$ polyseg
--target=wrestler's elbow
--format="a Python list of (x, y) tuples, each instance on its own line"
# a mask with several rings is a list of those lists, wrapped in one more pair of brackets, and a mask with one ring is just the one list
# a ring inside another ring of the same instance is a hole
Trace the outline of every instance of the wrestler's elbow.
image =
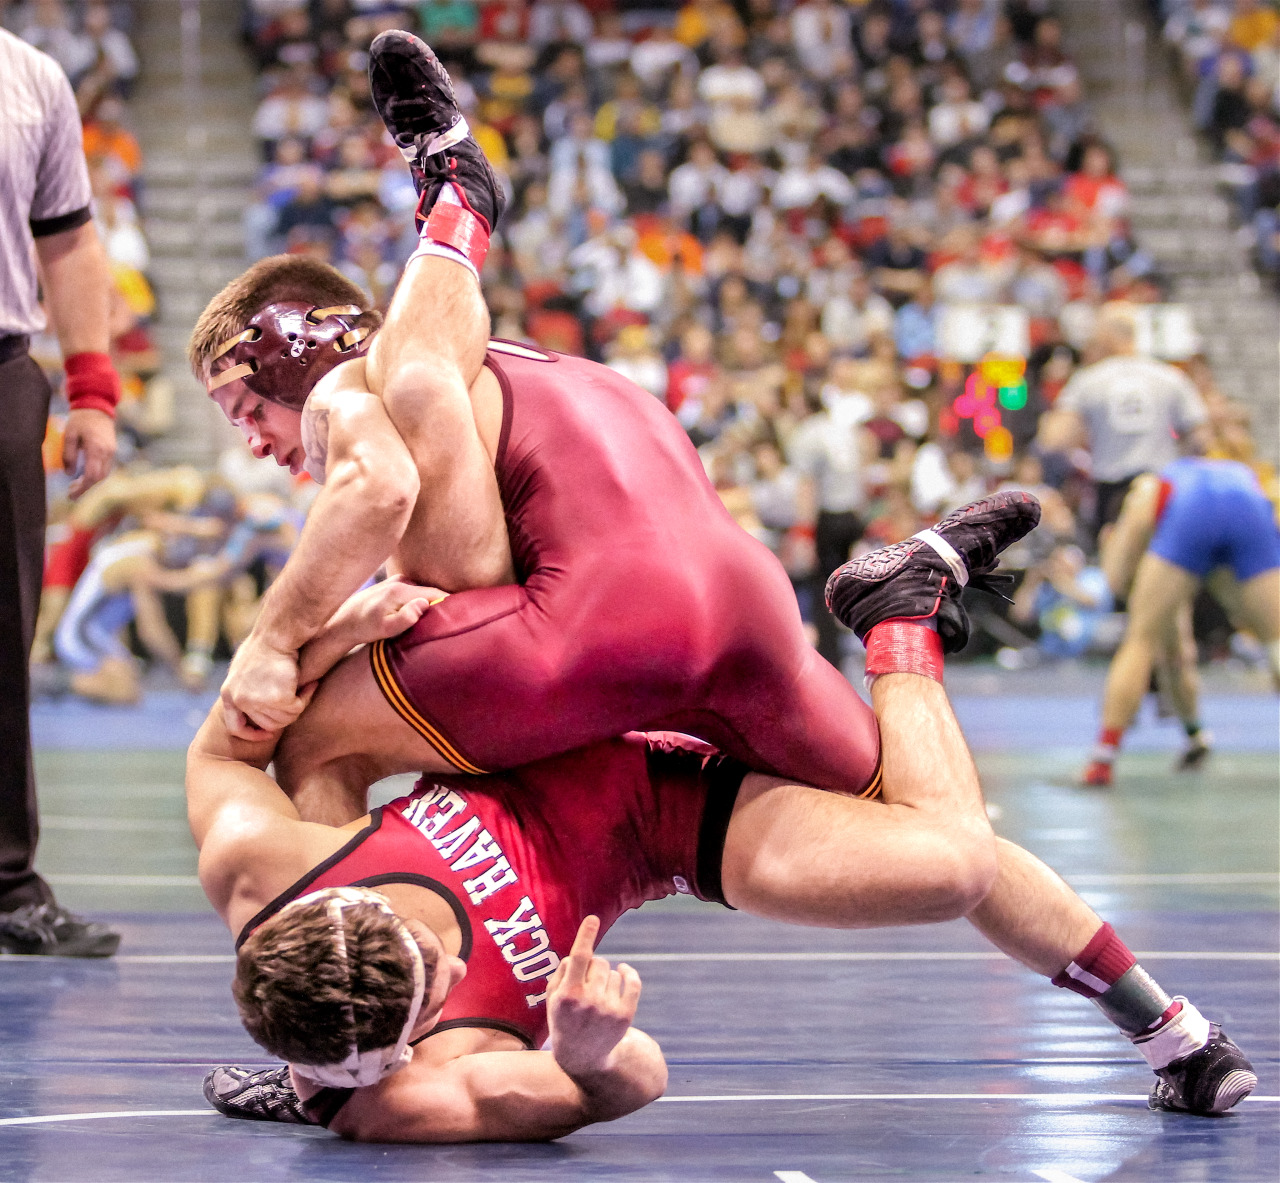
[(407, 525), (420, 491), (420, 482), (417, 471), (408, 455), (376, 455), (370, 451), (356, 454), (338, 466), (328, 484), (335, 496), (360, 507), (361, 515), (372, 522), (397, 526), (397, 538)]

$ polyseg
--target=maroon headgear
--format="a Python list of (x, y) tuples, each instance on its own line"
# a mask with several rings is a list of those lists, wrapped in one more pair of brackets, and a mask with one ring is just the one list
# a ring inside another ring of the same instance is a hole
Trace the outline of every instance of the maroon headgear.
[(355, 356), (372, 329), (355, 325), (364, 310), (354, 305), (319, 308), (298, 301), (270, 304), (251, 318), (244, 330), (221, 345), (212, 360), (229, 354), (234, 364), (219, 373), (207, 384), (210, 391), (240, 378), (252, 392), (272, 402), (300, 411), (314, 386), (326, 372)]

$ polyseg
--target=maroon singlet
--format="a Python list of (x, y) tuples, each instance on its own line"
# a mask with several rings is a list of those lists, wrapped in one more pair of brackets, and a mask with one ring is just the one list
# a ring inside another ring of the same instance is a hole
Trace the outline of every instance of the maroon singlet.
[(664, 735), (631, 735), (499, 776), (441, 776), (371, 814), (370, 824), (269, 904), (245, 926), (237, 944), (292, 899), (326, 887), (411, 883), (434, 890), (449, 903), (459, 923), (467, 975), (449, 995), (435, 1032), (466, 1026), (490, 1027), (512, 1033), (533, 1049), (547, 1040), (545, 994), (548, 978), (571, 947), (580, 922), (588, 913), (599, 916), (604, 933), (624, 911), (680, 891), (720, 901), (719, 862), (730, 814), (746, 768), (695, 741)]
[(844, 678), (808, 645), (790, 581), (774, 556), (733, 521), (704, 473), (700, 458), (675, 418), (654, 397), (605, 366), (574, 358), (496, 342), (486, 362), (502, 385), (503, 425), (495, 464), (520, 585), (467, 591), (448, 597), (399, 638), (370, 647), (375, 678), (393, 708), (456, 767), (468, 773), (510, 768), (633, 730), (674, 730), (700, 736), (754, 768), (826, 788), (869, 794), (878, 788), (879, 737), (873, 714)]

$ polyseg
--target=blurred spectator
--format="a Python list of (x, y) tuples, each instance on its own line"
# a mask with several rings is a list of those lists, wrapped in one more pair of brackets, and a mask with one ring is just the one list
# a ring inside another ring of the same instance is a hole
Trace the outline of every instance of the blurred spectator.
[[(256, 128), (266, 163), (247, 222), (253, 254), (289, 248), (330, 256), (381, 302), (413, 241), (409, 175), (369, 106), (362, 58), (375, 31), (392, 23), (415, 25), (447, 61), (466, 117), (512, 196), (483, 277), (496, 333), (602, 359), (666, 402), (699, 448), (718, 491), (740, 522), (779, 549), (828, 657), (839, 657), (838, 631), (821, 606), (819, 581), (855, 547), (899, 538), (1004, 479), (1030, 480), (1042, 412), (1044, 445), (1082, 397), (1071, 379), (1108, 295), (1159, 300), (1162, 280), (1131, 234), (1114, 152), (1100, 139), (1050, 0), (805, 0), (780, 6), (759, 0), (614, 5), (587, 0), (279, 3), (259, 0), (249, 22), (265, 93)], [(1248, 5), (1230, 12), (1244, 39), (1221, 52), (1219, 8), (1196, 1), (1166, 33), (1175, 44), (1205, 50), (1204, 121), (1214, 109), (1243, 210), (1256, 222), (1259, 253), (1280, 271), (1280, 166), (1274, 104), (1280, 45)], [(1086, 435), (1046, 448), (1036, 479), (1047, 523), (1018, 554), (1027, 567), (1041, 562), (1054, 542), (1075, 542), (1075, 510), (1090, 518), (1108, 490), (1087, 480)], [(1001, 373), (1022, 367), (1004, 402), (974, 418), (973, 385), (991, 358)], [(1003, 331), (980, 351), (947, 327), (973, 307)], [(1105, 486), (1106, 444), (1091, 459)]]
[(1016, 623), (1034, 623), (1039, 629), (1038, 652), (1050, 661), (1082, 657), (1097, 639), (1101, 626), (1112, 606), (1112, 595), (1101, 567), (1088, 565), (1084, 552), (1076, 545), (1062, 545), (1056, 547), (1044, 561), (1028, 571), (1016, 594), (1010, 616)]
[(627, 325), (620, 329), (609, 351), (606, 364), (659, 399), (665, 401), (668, 381), (667, 366), (654, 348), (649, 331), (642, 325)]

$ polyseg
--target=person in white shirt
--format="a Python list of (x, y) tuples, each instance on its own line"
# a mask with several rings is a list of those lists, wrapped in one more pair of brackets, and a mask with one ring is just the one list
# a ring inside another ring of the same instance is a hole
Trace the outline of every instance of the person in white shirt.
[(849, 8), (830, 0), (807, 0), (792, 11), (790, 25), (795, 52), (809, 77), (827, 82), (838, 75), (847, 75), (854, 65), (851, 31), (852, 20)]
[(894, 328), (894, 309), (885, 298), (874, 291), (864, 271), (859, 269), (850, 280), (847, 292), (835, 295), (824, 304), (820, 318), (820, 329), (835, 349), (861, 354), (866, 352), (877, 335), (891, 336)]

